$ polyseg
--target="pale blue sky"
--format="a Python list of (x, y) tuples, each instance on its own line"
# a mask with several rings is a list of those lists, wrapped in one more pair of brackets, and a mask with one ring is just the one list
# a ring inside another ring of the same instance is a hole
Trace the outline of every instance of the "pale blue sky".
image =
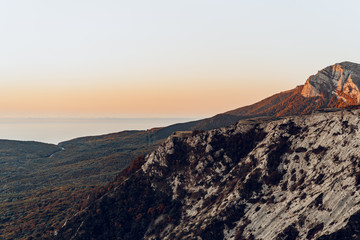
[(252, 103), (277, 92), (289, 89), (304, 83), (307, 77), (330, 64), (347, 60), (360, 63), (359, 27), (360, 19), (359, 11), (360, 3), (356, 1), (229, 1), (196, 0), (166, 1), (64, 0), (60, 1), (38, 0), (0, 0), (0, 82), (3, 93), (0, 98), (0, 113), (7, 116), (51, 116), (56, 115), (95, 116), (207, 116)]

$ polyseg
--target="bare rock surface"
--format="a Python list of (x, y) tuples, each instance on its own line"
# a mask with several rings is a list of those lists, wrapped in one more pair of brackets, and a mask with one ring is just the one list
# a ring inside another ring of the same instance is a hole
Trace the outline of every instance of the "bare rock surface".
[(360, 103), (360, 94), (359, 90), (360, 78), (360, 65), (355, 63), (347, 62), (336, 64), (328, 67), (320, 71), (315, 75), (310, 76), (306, 82), (301, 92), (302, 96), (307, 97), (324, 97), (329, 98), (334, 95), (339, 99), (345, 103), (351, 105), (356, 105)]
[(69, 220), (54, 238), (63, 239), (131, 239), (279, 239), (360, 239), (360, 219), (360, 151), (359, 110), (343, 110), (339, 111), (273, 119), (266, 118), (241, 121), (232, 126), (199, 133), (193, 136), (182, 137), (178, 134), (170, 137), (155, 151), (146, 156), (143, 163), (126, 181), (118, 182), (114, 181), (102, 195)]

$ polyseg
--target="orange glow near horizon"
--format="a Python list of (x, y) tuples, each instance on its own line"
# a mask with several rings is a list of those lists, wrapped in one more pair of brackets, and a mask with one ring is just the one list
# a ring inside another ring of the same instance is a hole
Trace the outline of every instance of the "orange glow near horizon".
[[(359, 46), (356, 35), (350, 38), (343, 34), (334, 34), (334, 28), (355, 34), (359, 22), (356, 4), (324, 4), (320, 1), (303, 1), (290, 4), (284, 1), (143, 1), (139, 2), (133, 1), (35, 1), (13, 0), (1, 2), (0, 15), (2, 34), (0, 48), (0, 117), (201, 117), (208, 117), (254, 103), (279, 92), (288, 90), (304, 83), (308, 77), (324, 67), (343, 61), (360, 62)], [(333, 17), (340, 12), (344, 14), (340, 17)]]
[(253, 103), (269, 95), (271, 91), (277, 91), (273, 86), (266, 91), (262, 88), (258, 89), (254, 95), (254, 84), (248, 84), (232, 81), (220, 85), (219, 81), (198, 81), (191, 84), (178, 81), (174, 82), (158, 81), (123, 84), (110, 83), (81, 85), (73, 84), (66, 84), (54, 86), (49, 83), (45, 84), (14, 86), (5, 86), (0, 97), (0, 110), (3, 117), (61, 117), (65, 116), (74, 117), (185, 117), (207, 117)]

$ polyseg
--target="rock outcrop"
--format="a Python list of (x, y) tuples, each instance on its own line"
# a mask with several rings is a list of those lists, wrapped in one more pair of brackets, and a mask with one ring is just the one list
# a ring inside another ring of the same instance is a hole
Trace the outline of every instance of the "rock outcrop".
[(58, 231), (54, 239), (242, 239), (360, 239), (360, 156), (358, 151), (360, 144), (360, 110), (343, 110), (341, 111), (316, 113), (309, 115), (272, 119), (243, 120), (229, 127), (199, 133), (187, 137), (171, 136), (155, 151), (145, 157), (126, 179), (114, 181), (95, 199), (82, 210), (66, 222), (63, 228)]
[(347, 62), (343, 62), (326, 68), (320, 71), (315, 75), (309, 77), (305, 84), (301, 93), (302, 96), (307, 97), (321, 97), (329, 99), (333, 96), (335, 96), (341, 101), (348, 105), (355, 105), (360, 104), (360, 94), (359, 90), (360, 78), (360, 65), (358, 64)]

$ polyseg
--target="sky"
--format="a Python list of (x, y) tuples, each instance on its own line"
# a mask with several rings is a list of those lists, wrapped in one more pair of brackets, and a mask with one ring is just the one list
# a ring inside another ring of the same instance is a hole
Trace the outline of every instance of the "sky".
[(358, 10), (360, 6), (358, 1), (305, 0), (299, 1), (271, 0), (246, 1), (238, 0), (151, 0), (134, 0), (130, 1), (114, 0), (65, 0), (59, 1), (37, 0), (0, 0), (0, 117), (201, 117), (210, 116), (250, 104), (279, 92), (293, 88), (304, 83), (308, 77), (324, 67), (343, 61), (360, 62), (360, 34)]

